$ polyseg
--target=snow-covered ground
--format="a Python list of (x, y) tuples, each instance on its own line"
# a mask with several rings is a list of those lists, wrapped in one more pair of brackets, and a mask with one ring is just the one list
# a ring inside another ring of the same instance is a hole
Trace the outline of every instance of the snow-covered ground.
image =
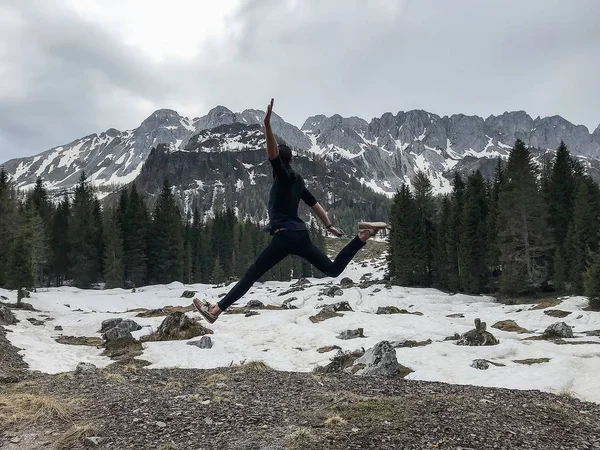
[[(240, 302), (240, 306), (251, 300), (259, 300), (266, 304), (279, 305), (289, 297), (298, 297), (293, 303), (298, 309), (275, 311), (261, 310), (258, 316), (246, 317), (242, 314), (224, 315), (209, 328), (214, 329), (212, 349), (200, 349), (180, 341), (144, 343), (144, 353), (140, 358), (152, 362), (151, 368), (177, 367), (184, 368), (212, 368), (253, 360), (262, 360), (275, 369), (287, 371), (311, 371), (316, 365), (326, 365), (335, 352), (317, 353), (319, 346), (337, 345), (346, 350), (369, 347), (382, 340), (398, 341), (408, 339), (420, 341), (431, 339), (433, 343), (423, 347), (397, 349), (397, 356), (400, 363), (414, 370), (407, 378), (412, 379), (523, 389), (532, 389), (574, 395), (581, 399), (600, 403), (600, 337), (587, 337), (581, 332), (600, 329), (600, 313), (585, 311), (587, 300), (581, 297), (565, 298), (555, 309), (572, 312), (562, 320), (543, 314), (545, 310), (531, 310), (532, 305), (503, 305), (486, 296), (449, 295), (436, 290), (395, 287), (388, 289), (379, 283), (364, 289), (357, 287), (345, 288), (343, 296), (329, 297), (318, 294), (327, 286), (340, 280), (313, 279), (305, 290), (279, 296), (291, 283), (277, 282), (257, 283)], [(73, 370), (79, 362), (91, 362), (102, 368), (112, 362), (94, 347), (60, 344), (54, 340), (59, 336), (97, 336), (102, 320), (114, 317), (132, 318), (145, 328), (133, 334), (139, 336), (156, 329), (165, 317), (139, 318), (131, 309), (189, 305), (191, 300), (180, 297), (184, 290), (196, 290), (197, 297), (215, 301), (228, 287), (173, 284), (142, 287), (136, 293), (126, 290), (85, 291), (68, 287), (40, 290), (28, 299), (40, 312), (16, 311), (19, 324), (9, 327), (8, 339), (20, 349), (30, 369), (50, 373)], [(475, 328), (472, 321), (478, 317), (487, 322), (488, 328), (500, 341), (498, 346), (478, 347), (459, 346), (443, 338)], [(546, 341), (527, 341), (522, 338), (542, 333), (549, 324), (563, 320), (574, 328), (575, 338), (568, 341), (593, 341), (599, 344), (561, 345)], [(318, 305), (334, 303), (347, 300), (355, 311), (318, 323), (312, 323), (308, 318), (316, 314)], [(374, 270), (352, 263), (340, 278), (347, 276), (357, 283), (365, 273), (372, 272), (375, 279), (382, 277), (382, 268)], [(496, 321), (511, 319), (533, 333), (520, 334), (501, 331), (491, 327)], [(390, 305), (413, 312), (420, 311), (422, 316), (405, 314), (375, 315), (377, 307)], [(367, 338), (341, 341), (335, 337), (342, 331), (362, 327)], [(491, 365), (488, 370), (478, 370), (469, 366), (477, 357), (504, 364), (503, 368)], [(546, 363), (524, 366), (513, 361), (528, 358), (552, 358)], [(54, 318), (37, 327), (26, 318), (42, 319)], [(14, 301), (14, 292), (0, 290), (0, 294)], [(465, 318), (450, 318), (446, 316), (461, 313)], [(53, 330), (59, 324), (64, 331)], [(195, 311), (189, 316), (200, 317)]]

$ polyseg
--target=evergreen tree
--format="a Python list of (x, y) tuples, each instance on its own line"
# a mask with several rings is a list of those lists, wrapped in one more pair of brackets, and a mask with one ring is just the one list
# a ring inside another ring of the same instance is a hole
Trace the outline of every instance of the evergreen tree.
[[(9, 179), (7, 174), (3, 167), (0, 167), (0, 250), (5, 255), (12, 255), (12, 247), (15, 243), (17, 224), (17, 205), (15, 193), (13, 186)], [(0, 286), (6, 285), (9, 277), (10, 263), (10, 258), (6, 257), (0, 257)]]
[(452, 205), (451, 224), (448, 230), (446, 240), (447, 248), (448, 288), (452, 291), (457, 292), (462, 290), (461, 264), (460, 261), (460, 250), (462, 222), (463, 200), (465, 188), (465, 184), (460, 174), (456, 171), (452, 183), (453, 188), (452, 195)]
[(448, 195), (442, 198), (440, 210), (438, 214), (436, 226), (437, 233), (436, 234), (437, 238), (434, 259), (434, 285), (439, 288), (444, 289), (448, 288), (449, 282), (449, 263), (447, 250), (448, 248), (448, 237), (451, 233), (452, 207), (452, 200)]
[(25, 206), (25, 218), (23, 226), (23, 231), (26, 244), (29, 248), (30, 266), (34, 276), (34, 287), (42, 286), (44, 282), (44, 270), (50, 257), (50, 253), (49, 240), (47, 234), (47, 227), (34, 204), (29, 202)]
[(573, 160), (565, 144), (561, 141), (556, 153), (553, 164), (548, 185), (548, 200), (549, 212), (548, 221), (553, 231), (555, 243), (557, 247), (563, 247), (566, 239), (570, 223), (573, 216), (575, 192), (575, 177)]
[(430, 286), (432, 281), (433, 271), (433, 261), (435, 249), (435, 230), (434, 226), (435, 210), (431, 183), (426, 174), (422, 172), (417, 172), (413, 181), (415, 205), (415, 226), (413, 236), (415, 253), (414, 254), (416, 283), (421, 286)]
[(214, 262), (214, 266), (212, 270), (210, 279), (211, 283), (215, 284), (219, 284), (224, 282), (225, 280), (225, 276), (223, 268), (222, 264), (221, 266), (220, 258), (217, 256)]
[(584, 291), (585, 295), (589, 297), (590, 301), (590, 307), (597, 310), (600, 310), (600, 253), (590, 253), (590, 264), (584, 273), (583, 278)]
[(165, 179), (161, 193), (156, 205), (155, 210), (151, 236), (149, 242), (151, 245), (151, 260), (149, 263), (149, 270), (151, 274), (151, 280), (158, 283), (170, 283), (170, 282), (183, 279), (183, 240), (181, 230), (181, 218), (180, 213), (171, 190), (171, 187), (167, 179)]
[(124, 286), (123, 242), (119, 220), (119, 215), (118, 210), (114, 210), (107, 216), (104, 237), (105, 247), (104, 256), (104, 275), (105, 285), (107, 289), (122, 287)]
[(491, 269), (493, 273), (499, 273), (501, 264), (500, 259), (500, 250), (498, 244), (498, 219), (499, 199), (504, 177), (504, 169), (502, 160), (498, 157), (493, 181), (489, 190), (489, 210), (487, 224), (487, 264)]
[(20, 304), (21, 300), (21, 291), (23, 288), (30, 289), (35, 285), (33, 269), (31, 265), (31, 252), (26, 242), (26, 237), (24, 231), (17, 236), (15, 244), (12, 248), (11, 255), (9, 259), (9, 282), (7, 285), (9, 288), (18, 290), (17, 299), (17, 304)]
[(70, 252), (69, 241), (69, 228), (70, 202), (68, 196), (65, 194), (63, 199), (53, 214), (51, 232), (51, 265), (52, 267), (51, 272), (55, 279), (56, 287), (60, 286), (68, 278), (69, 263), (68, 256)]
[(121, 211), (122, 221), (121, 228), (123, 239), (125, 278), (133, 283), (134, 286), (141, 286), (147, 282), (148, 262), (148, 251), (147, 244), (148, 240), (149, 218), (148, 210), (143, 197), (138, 194), (135, 183), (133, 183), (130, 190), (129, 194), (122, 194), (119, 209)]
[(98, 230), (98, 214), (94, 200), (94, 196), (83, 171), (75, 191), (71, 214), (69, 218), (69, 253), (68, 258), (71, 265), (69, 272), (73, 278), (74, 285), (81, 288), (88, 288), (98, 280), (100, 264), (98, 262), (99, 253)]
[(395, 283), (404, 286), (412, 285), (416, 282), (415, 271), (415, 242), (413, 238), (414, 225), (415, 221), (415, 210), (414, 199), (412, 194), (407, 186), (403, 184), (398, 192), (394, 197), (390, 213), (390, 217), (391, 231), (389, 236), (390, 250), (388, 259), (390, 279)]
[(588, 177), (584, 177), (578, 182), (576, 191), (573, 218), (571, 225), (568, 232), (567, 241), (569, 268), (569, 279), (571, 283), (573, 291), (578, 294), (583, 294), (583, 275), (588, 267), (588, 257), (590, 253), (596, 253), (598, 249), (600, 225), (598, 221), (600, 208), (600, 203), (598, 191), (598, 187), (594, 181)]
[(517, 140), (510, 154), (505, 173), (505, 179), (499, 201), (498, 224), (502, 269), (500, 288), (504, 293), (518, 293), (530, 291), (538, 288), (548, 280), (549, 272), (549, 251), (551, 247), (551, 237), (547, 222), (547, 215), (537, 183), (537, 170), (531, 154), (522, 141)]

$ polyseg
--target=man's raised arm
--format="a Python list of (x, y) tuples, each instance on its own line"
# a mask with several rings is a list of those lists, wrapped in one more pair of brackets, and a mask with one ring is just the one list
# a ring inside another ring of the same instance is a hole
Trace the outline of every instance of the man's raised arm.
[(326, 227), (326, 230), (339, 237), (343, 236), (343, 233), (332, 226), (331, 221), (330, 221), (326, 212), (321, 205), (317, 201), (312, 207), (313, 210)]
[(276, 139), (273, 133), (270, 122), (271, 115), (273, 107), (274, 99), (271, 99), (270, 103), (267, 107), (267, 109), (264, 120), (267, 149), (268, 159), (272, 160), (276, 159), (279, 154), (277, 143)]

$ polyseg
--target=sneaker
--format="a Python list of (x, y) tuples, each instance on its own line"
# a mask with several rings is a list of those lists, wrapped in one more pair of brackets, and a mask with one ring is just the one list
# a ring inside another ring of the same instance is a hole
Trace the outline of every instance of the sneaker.
[(210, 306), (208, 302), (199, 300), (200, 299), (194, 298), (193, 303), (198, 312), (210, 323), (214, 323), (217, 319), (218, 317), (209, 312), (209, 306)]
[(362, 231), (369, 231), (372, 237), (373, 236), (379, 231), (388, 229), (388, 225), (384, 222), (359, 222), (358, 224), (358, 228), (359, 232)]

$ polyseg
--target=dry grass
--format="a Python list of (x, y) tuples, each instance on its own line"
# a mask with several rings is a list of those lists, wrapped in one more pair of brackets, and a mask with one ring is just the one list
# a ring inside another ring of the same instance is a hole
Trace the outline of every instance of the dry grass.
[(326, 311), (321, 310), (318, 314), (309, 317), (309, 320), (313, 323), (317, 323), (322, 322), (331, 318), (338, 317), (342, 317), (343, 315), (344, 314), (334, 312)]
[(82, 444), (86, 438), (98, 435), (99, 429), (95, 424), (89, 422), (82, 424), (74, 424), (64, 433), (59, 437), (57, 441), (53, 443), (53, 448), (57, 450), (69, 450), (75, 448), (78, 444)]
[(549, 298), (543, 298), (536, 301), (535, 300), (536, 306), (532, 307), (531, 310), (538, 310), (556, 306), (562, 303), (562, 301), (556, 298), (552, 297), (547, 297)]
[(229, 379), (226, 375), (218, 373), (214, 373), (206, 377), (205, 382), (206, 386), (215, 386), (219, 383), (225, 382)]
[(67, 402), (59, 398), (43, 395), (39, 395), (24, 393), (12, 393), (0, 395), (0, 423), (6, 423), (10, 424), (23, 422), (32, 423), (38, 423), (45, 422), (49, 420), (56, 419), (68, 421), (71, 417), (73, 409), (73, 401)]
[(181, 382), (176, 380), (172, 380), (165, 382), (162, 386), (162, 388), (166, 391), (168, 391), (181, 392), (182, 388), (183, 387)]
[(193, 304), (184, 307), (182, 306), (166, 306), (159, 309), (155, 309), (137, 308), (129, 311), (134, 312), (138, 312), (137, 317), (141, 317), (145, 318), (167, 316), (175, 312), (180, 312), (184, 313), (188, 312), (195, 311), (195, 308)]
[(253, 360), (251, 361), (245, 362), (240, 365), (240, 368), (245, 371), (256, 372), (267, 372), (273, 370), (269, 365), (264, 362), (260, 360)]
[(316, 439), (314, 435), (310, 429), (306, 428), (299, 428), (286, 437), (286, 450), (304, 450), (316, 448)]
[(332, 414), (334, 415), (329, 415), (325, 420), (324, 422), (325, 426), (329, 427), (333, 427), (345, 425), (347, 423), (345, 419), (344, 419), (340, 416), (336, 414)]
[(107, 381), (121, 384), (126, 382), (126, 378), (122, 375), (118, 373), (110, 372), (105, 372), (103, 371), (101, 375), (103, 379)]
[(529, 359), (517, 360), (513, 360), (513, 362), (520, 364), (527, 365), (531, 365), (535, 364), (546, 363), (550, 361), (550, 358), (527, 358)]
[(515, 321), (511, 320), (504, 320), (496, 323), (491, 327), (498, 329), (502, 331), (522, 333), (529, 333), (530, 331), (526, 329), (519, 326)]
[(98, 337), (76, 336), (61, 336), (57, 338), (56, 337), (55, 341), (62, 344), (73, 345), (91, 346), (96, 347), (101, 346), (103, 343), (102, 339)]

